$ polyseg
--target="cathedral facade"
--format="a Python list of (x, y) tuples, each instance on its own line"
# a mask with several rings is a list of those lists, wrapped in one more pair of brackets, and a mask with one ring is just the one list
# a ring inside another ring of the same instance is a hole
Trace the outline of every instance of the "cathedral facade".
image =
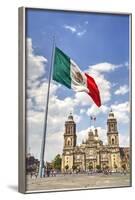
[(84, 139), (81, 145), (77, 145), (76, 124), (74, 121), (72, 114), (69, 115), (67, 121), (65, 122), (64, 143), (62, 158), (62, 172), (69, 171), (71, 172), (75, 170), (73, 169), (77, 169), (80, 171), (87, 171), (91, 169), (94, 170), (100, 169), (101, 170), (107, 169), (110, 171), (120, 171), (125, 170), (129, 171), (129, 159), (130, 149), (127, 147), (120, 147), (119, 144), (119, 133), (117, 127), (117, 120), (114, 115), (114, 114), (111, 110), (108, 116), (107, 123), (107, 143), (108, 144), (104, 145), (102, 139), (101, 141), (98, 134), (98, 130), (96, 127), (93, 132), (91, 129), (88, 133), (88, 137), (84, 142)]

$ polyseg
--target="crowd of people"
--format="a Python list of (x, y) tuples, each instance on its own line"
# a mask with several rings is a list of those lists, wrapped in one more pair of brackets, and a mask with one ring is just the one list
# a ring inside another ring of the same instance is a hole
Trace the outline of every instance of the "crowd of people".
[[(91, 170), (83, 171), (77, 170), (73, 171), (65, 170), (63, 173), (61, 172), (56, 171), (58, 170), (52, 169), (47, 168), (43, 169), (43, 173), (42, 176), (45, 177), (55, 177), (59, 174), (62, 175), (66, 176), (64, 175), (80, 174), (92, 175), (99, 174), (110, 175), (118, 173), (118, 172), (116, 172), (115, 173), (109, 170), (110, 169), (102, 170)], [(31, 171), (30, 176), (32, 178), (37, 178), (38, 176), (38, 172), (36, 171)], [(120, 172), (119, 173), (126, 175), (128, 173), (126, 172), (128, 171), (124, 170)]]

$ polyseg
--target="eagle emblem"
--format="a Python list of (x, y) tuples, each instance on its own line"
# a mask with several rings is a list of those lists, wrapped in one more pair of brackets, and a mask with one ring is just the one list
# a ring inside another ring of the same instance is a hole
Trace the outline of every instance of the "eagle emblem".
[(80, 72), (75, 72), (74, 75), (74, 80), (75, 78), (76, 82), (81, 83), (85, 82), (83, 80), (83, 78)]

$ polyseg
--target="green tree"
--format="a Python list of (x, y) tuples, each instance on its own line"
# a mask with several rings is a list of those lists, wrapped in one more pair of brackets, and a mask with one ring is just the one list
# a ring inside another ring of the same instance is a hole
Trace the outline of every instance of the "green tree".
[(61, 162), (62, 160), (60, 154), (58, 154), (58, 156), (57, 154), (52, 162), (52, 165), (54, 169), (61, 170)]
[(90, 164), (88, 167), (89, 170), (92, 170), (93, 168), (94, 167)]
[(100, 165), (96, 165), (96, 169), (99, 170), (101, 169), (101, 166)]

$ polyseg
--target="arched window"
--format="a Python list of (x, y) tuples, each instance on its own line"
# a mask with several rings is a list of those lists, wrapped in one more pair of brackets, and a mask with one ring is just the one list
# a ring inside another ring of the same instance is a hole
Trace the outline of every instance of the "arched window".
[(109, 142), (111, 145), (111, 136), (109, 136)]
[(72, 137), (71, 139), (71, 146), (72, 144)]
[(112, 138), (112, 145), (114, 145), (114, 138)]
[(114, 129), (114, 124), (110, 124), (111, 131), (115, 130)]
[(111, 131), (110, 126), (110, 124), (108, 124), (108, 131), (110, 132)]
[(72, 126), (70, 126), (70, 134), (72, 134)]
[(74, 133), (74, 126), (72, 126), (72, 133)]
[(117, 141), (117, 137), (115, 135), (115, 141)]
[(68, 125), (66, 128), (66, 133), (70, 133), (70, 130)]
[(68, 139), (68, 146), (70, 146), (70, 141)]

